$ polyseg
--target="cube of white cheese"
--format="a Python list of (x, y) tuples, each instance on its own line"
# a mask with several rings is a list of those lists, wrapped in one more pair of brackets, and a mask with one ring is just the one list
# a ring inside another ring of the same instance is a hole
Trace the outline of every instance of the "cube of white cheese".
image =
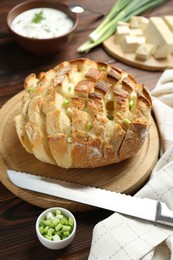
[(125, 36), (129, 34), (129, 27), (125, 26), (117, 26), (117, 28), (116, 32), (114, 36), (114, 40), (115, 44), (119, 44), (123, 41)]
[(145, 43), (145, 37), (141, 36), (135, 36), (127, 35), (122, 42), (121, 46), (124, 53), (132, 53), (136, 51), (136, 50), (139, 46), (140, 45), (144, 43)]
[(137, 48), (136, 53), (136, 59), (144, 61), (150, 58), (152, 54), (153, 49), (153, 45), (145, 43), (143, 44), (142, 44)]
[(143, 36), (143, 32), (142, 29), (138, 28), (132, 28), (134, 29), (129, 29), (129, 34), (135, 36)]
[(122, 21), (118, 21), (117, 24), (117, 26), (124, 26), (129, 27), (129, 23)]
[(145, 17), (141, 16), (132, 16), (130, 20), (130, 24), (129, 22), (131, 28), (141, 28), (143, 30), (145, 28), (149, 21), (150, 20)]
[(171, 31), (173, 32), (173, 16), (169, 16), (168, 14), (168, 16), (164, 16), (163, 18), (166, 23)]
[(173, 49), (173, 34), (168, 27), (164, 21), (161, 17), (151, 17), (149, 20), (149, 22), (144, 31), (144, 35), (146, 38), (146, 42), (150, 44), (154, 45), (154, 52), (153, 54), (155, 58), (165, 58), (170, 54), (172, 53)]

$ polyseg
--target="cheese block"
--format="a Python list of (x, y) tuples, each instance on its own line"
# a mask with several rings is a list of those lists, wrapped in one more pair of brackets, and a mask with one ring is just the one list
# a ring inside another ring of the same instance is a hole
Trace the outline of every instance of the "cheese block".
[(122, 42), (121, 46), (124, 53), (131, 53), (136, 51), (136, 50), (139, 46), (140, 45), (144, 43), (145, 43), (145, 37), (141, 36), (139, 36), (127, 35)]
[(150, 44), (154, 45), (154, 50), (153, 54), (155, 58), (167, 58), (169, 54), (171, 54), (173, 50), (173, 35), (167, 25), (161, 17), (151, 17), (148, 24), (144, 30), (144, 35), (146, 38), (146, 42)]
[(142, 29), (138, 28), (136, 28), (132, 29), (125, 25), (118, 25), (117, 28), (114, 38), (115, 45), (116, 44), (121, 44), (124, 39), (126, 35), (135, 36), (143, 36), (143, 32)]
[(149, 21), (146, 17), (140, 16), (132, 16), (129, 24), (131, 28), (141, 28), (143, 30), (145, 28)]
[(166, 23), (171, 31), (173, 32), (173, 16), (164, 16), (163, 18)]
[(136, 36), (143, 36), (143, 30), (140, 28), (130, 28), (129, 31), (129, 35)]
[(152, 54), (153, 49), (153, 45), (145, 43), (143, 44), (142, 44), (137, 48), (136, 53), (136, 59), (144, 61), (150, 58)]
[(90, 168), (103, 166), (119, 162), (137, 154), (148, 136), (151, 123), (151, 112), (152, 103), (151, 96), (147, 88), (143, 84), (139, 84), (132, 75), (118, 68), (103, 62), (98, 62), (86, 58), (73, 60), (63, 62), (46, 72), (42, 72), (37, 76), (33, 73), (26, 78), (24, 84), (24, 95), (22, 101), (21, 113), (15, 117), (15, 121), (17, 134), (21, 143), (28, 153), (32, 153), (38, 160), (65, 168)]
[(115, 44), (119, 44), (124, 40), (125, 36), (129, 34), (129, 27), (122, 25), (124, 26), (118, 25), (117, 28), (114, 38), (114, 40)]
[(117, 24), (117, 26), (124, 26), (129, 27), (129, 23), (127, 22), (122, 21), (118, 21)]

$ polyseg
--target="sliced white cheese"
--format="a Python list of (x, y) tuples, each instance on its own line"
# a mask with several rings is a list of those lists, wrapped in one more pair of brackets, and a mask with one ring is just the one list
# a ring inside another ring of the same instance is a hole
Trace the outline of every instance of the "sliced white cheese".
[(120, 44), (124, 39), (125, 36), (129, 34), (129, 27), (125, 26), (117, 26), (117, 29), (114, 37), (114, 41), (116, 44)]
[(144, 43), (145, 43), (145, 37), (141, 36), (135, 36), (127, 35), (122, 42), (121, 46), (124, 53), (132, 53), (136, 51), (136, 50), (139, 46), (140, 45)]
[(171, 31), (173, 32), (173, 16), (164, 16), (163, 18), (166, 23)]
[(145, 17), (141, 16), (132, 16), (130, 22), (130, 24), (129, 22), (131, 28), (141, 28), (143, 30), (145, 28), (149, 21), (150, 20)]
[(129, 27), (129, 23), (122, 21), (118, 21), (117, 24), (117, 26), (124, 26)]
[(168, 27), (164, 21), (161, 17), (151, 17), (149, 20), (149, 22), (144, 31), (144, 35), (146, 38), (146, 42), (154, 45), (154, 52), (153, 54), (155, 58), (166, 58), (173, 50), (173, 34)]
[(153, 49), (153, 45), (145, 43), (143, 44), (142, 44), (137, 48), (136, 53), (136, 59), (144, 61), (150, 58), (152, 54)]
[(143, 36), (143, 30), (139, 28), (132, 28), (134, 29), (129, 29), (129, 34), (133, 36)]

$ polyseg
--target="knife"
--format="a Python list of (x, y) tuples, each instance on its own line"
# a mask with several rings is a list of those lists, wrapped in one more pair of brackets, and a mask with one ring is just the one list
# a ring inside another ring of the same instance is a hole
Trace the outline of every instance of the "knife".
[(58, 180), (53, 179), (45, 177), (33, 175), (28, 173), (17, 172), (13, 170), (7, 170), (8, 176), (12, 183), (21, 188), (41, 193), (46, 194), (65, 199), (109, 210), (145, 220), (162, 224), (170, 226), (173, 226), (173, 212), (167, 207), (165, 203), (158, 201), (146, 198), (140, 199), (142, 198), (132, 197), (132, 196), (114, 192), (103, 189), (92, 187), (74, 183)]

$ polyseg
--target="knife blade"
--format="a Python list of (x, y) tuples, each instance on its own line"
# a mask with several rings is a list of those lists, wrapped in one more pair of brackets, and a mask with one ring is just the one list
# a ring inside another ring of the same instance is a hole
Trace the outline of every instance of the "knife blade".
[(114, 192), (99, 188), (92, 187), (74, 183), (48, 178), (46, 177), (33, 175), (28, 173), (18, 172), (11, 170), (7, 170), (8, 177), (12, 183), (21, 188), (41, 193), (46, 194), (65, 199), (101, 208), (116, 212), (137, 218), (170, 226), (173, 226), (173, 211), (170, 210), (165, 203), (158, 201), (146, 198), (142, 198), (132, 197), (132, 196)]

